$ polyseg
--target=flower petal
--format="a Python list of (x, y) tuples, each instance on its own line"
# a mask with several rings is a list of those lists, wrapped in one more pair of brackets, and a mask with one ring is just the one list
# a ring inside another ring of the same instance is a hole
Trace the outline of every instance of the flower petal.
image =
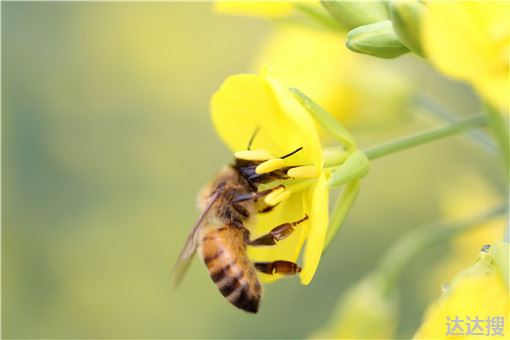
[(323, 248), (328, 225), (328, 201), (329, 197), (328, 180), (326, 173), (323, 172), (317, 181), (316, 185), (309, 189), (305, 197), (305, 209), (309, 209), (310, 213), (310, 230), (308, 234), (305, 251), (303, 257), (303, 269), (300, 275), (302, 284), (306, 285), (310, 283), (314, 275), (319, 263)]
[[(315, 126), (315, 122), (307, 111), (297, 100), (291, 92), (275, 79), (267, 78), (277, 98), (281, 109), (288, 117), (295, 129), (292, 130), (292, 134), (298, 137), (300, 147), (303, 147), (302, 154), (304, 159), (311, 160), (311, 164), (318, 165), (321, 169), (323, 164), (322, 155), (322, 150), (317, 130)], [(303, 165), (310, 165), (305, 163)]]
[(322, 166), (322, 154), (318, 135), (313, 124), (313, 120), (304, 109), (294, 98), (290, 92), (275, 80), (256, 75), (244, 74), (229, 77), (214, 95), (211, 102), (211, 114), (214, 125), (221, 139), (234, 152), (246, 149), (251, 136), (257, 128), (259, 130), (252, 143), (252, 150), (265, 150), (277, 157), (282, 156), (302, 146), (303, 150), (287, 159), (289, 165), (313, 165)]
[(475, 87), (481, 95), (487, 99), (489, 103), (495, 106), (495, 108), (504, 113), (510, 111), (510, 73), (506, 72), (489, 78), (483, 78), (475, 80)]
[[(489, 318), (501, 317), (508, 318), (509, 312), (509, 291), (493, 264), (489, 266), (482, 266), (478, 269), (476, 264), (458, 274), (453, 280), (447, 290), (443, 293), (441, 297), (432, 303), (428, 308), (425, 314), (424, 320), (414, 337), (416, 339), (421, 339), (444, 338), (448, 326), (452, 326), (453, 322), (448, 322), (449, 325), (445, 324), (448, 320), (458, 317), (465, 320), (465, 317), (478, 317), (485, 320)], [(508, 323), (504, 322), (501, 326), (501, 333), (507, 335), (509, 330)]]
[[(296, 262), (309, 228), (309, 221), (304, 221), (294, 228), (294, 232), (287, 238), (278, 242), (278, 245), (273, 246), (248, 247), (248, 256), (254, 262), (270, 262), (278, 260), (283, 260)], [(294, 194), (277, 206), (269, 213), (263, 214), (259, 214), (253, 226), (249, 226), (251, 233), (251, 240), (255, 239), (267, 233), (275, 227), (283, 223), (296, 221), (304, 217), (303, 208), (303, 194)], [(259, 273), (259, 276), (262, 282), (271, 282), (283, 277), (282, 275), (270, 275)]]
[(427, 2), (428, 11), (424, 18), (422, 33), (423, 44), (430, 59), (444, 74), (471, 82), (482, 95), (501, 110), (507, 110), (509, 99), (508, 90), (510, 86), (508, 57), (510, 42), (510, 25), (508, 19), (510, 15), (510, 3), (502, 1), (485, 2), (477, 1), (444, 1), (440, 2)]
[(458, 78), (468, 79), (488, 72), (491, 67), (498, 63), (490, 63), (491, 60), (496, 61), (500, 56), (493, 53), (492, 43), (485, 26), (487, 22), (481, 17), (479, 11), (491, 5), (487, 4), (480, 5), (475, 2), (427, 2), (428, 13), (425, 17), (423, 33), (424, 43), (432, 61), (445, 73)]

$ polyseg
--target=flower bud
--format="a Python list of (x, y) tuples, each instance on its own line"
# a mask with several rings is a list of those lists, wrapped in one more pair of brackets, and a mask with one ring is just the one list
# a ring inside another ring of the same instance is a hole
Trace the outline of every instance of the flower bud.
[(386, 9), (383, 3), (374, 1), (368, 2), (363, 1), (341, 0), (331, 1), (321, 1), (323, 6), (324, 6), (335, 20), (343, 27), (349, 30), (356, 27), (388, 19)]
[(421, 19), (426, 9), (422, 4), (415, 0), (400, 0), (398, 1), (391, 1), (390, 6), (389, 5), (391, 19), (394, 31), (401, 42), (408, 48), (420, 56), (424, 56), (420, 41), (421, 34), (420, 29)]
[(342, 297), (335, 313), (327, 326), (312, 336), (313, 338), (360, 339), (388, 339), (393, 337), (397, 322), (398, 299), (396, 294), (385, 294), (381, 280), (377, 275), (371, 275), (349, 289)]
[(349, 49), (355, 52), (366, 54), (382, 58), (394, 58), (406, 53), (410, 50), (400, 42), (394, 31), (390, 20), (386, 20), (375, 23), (358, 27), (348, 33), (346, 45)]

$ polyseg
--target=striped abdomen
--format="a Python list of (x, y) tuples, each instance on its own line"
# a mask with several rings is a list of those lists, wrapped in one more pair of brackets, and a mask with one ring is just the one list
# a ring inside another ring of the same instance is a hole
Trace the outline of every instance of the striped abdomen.
[(254, 268), (246, 254), (246, 247), (244, 243), (244, 236), (242, 230), (236, 227), (225, 226), (220, 228), (209, 228), (202, 233), (200, 245), (201, 254), (208, 269), (211, 277), (222, 294), (235, 306), (248, 312), (257, 313), (261, 294), (261, 288)]

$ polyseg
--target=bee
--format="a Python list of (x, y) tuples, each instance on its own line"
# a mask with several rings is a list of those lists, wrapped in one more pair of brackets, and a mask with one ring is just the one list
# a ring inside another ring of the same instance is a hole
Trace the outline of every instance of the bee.
[[(274, 207), (265, 205), (262, 198), (282, 186), (277, 186), (259, 192), (258, 187), (276, 180), (287, 179), (286, 171), (290, 168), (281, 168), (265, 174), (257, 174), (255, 168), (267, 159), (249, 159), (235, 158), (235, 162), (223, 168), (211, 184), (202, 189), (198, 198), (202, 212), (185, 245), (181, 252), (174, 270), (174, 283), (178, 284), (197, 250), (208, 270), (211, 278), (223, 296), (236, 307), (250, 313), (257, 313), (261, 296), (261, 287), (256, 271), (268, 274), (277, 274), (291, 275), (300, 272), (301, 268), (295, 263), (282, 260), (271, 262), (250, 262), (246, 252), (248, 246), (271, 246), (289, 236), (297, 225), (308, 219), (307, 215), (297, 221), (282, 224), (273, 228), (270, 232), (254, 240), (250, 240), (250, 233), (247, 227), (254, 219), (256, 214), (270, 211)], [(303, 149), (299, 148), (279, 158), (286, 158)], [(253, 140), (253, 135), (247, 148), (249, 149)]]

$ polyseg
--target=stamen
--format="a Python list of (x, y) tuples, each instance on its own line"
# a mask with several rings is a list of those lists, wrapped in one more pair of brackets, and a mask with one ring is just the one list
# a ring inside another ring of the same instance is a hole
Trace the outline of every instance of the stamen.
[(286, 189), (282, 186), (274, 190), (266, 196), (265, 195), (264, 201), (267, 205), (271, 206), (275, 206), (276, 205), (287, 198), (291, 193), (285, 190)]
[(270, 153), (264, 150), (244, 150), (240, 151), (236, 151), (234, 155), (236, 159), (251, 161), (264, 161), (269, 160), (274, 158)]
[(316, 182), (316, 179), (304, 179), (302, 180), (298, 180), (293, 184), (287, 187), (287, 191), (292, 193), (290, 194), (293, 194), (299, 192), (308, 188)]
[(283, 168), (286, 164), (284, 160), (280, 158), (274, 158), (269, 160), (268, 160), (260, 164), (256, 167), (255, 172), (258, 174), (262, 174), (271, 172), (275, 170)]
[(270, 194), (269, 195), (265, 197), (264, 201), (267, 205), (272, 206), (274, 206), (287, 199), (291, 194), (292, 193), (288, 191), (284, 191), (284, 192), (277, 194), (274, 195)]
[(315, 178), (319, 176), (319, 172), (316, 166), (312, 165), (308, 165), (310, 166), (301, 166), (292, 168), (287, 171), (287, 175), (293, 178)]
[(247, 146), (247, 150), (251, 150), (251, 147), (256, 136), (260, 130), (260, 126), (257, 126), (253, 132), (250, 138)]

